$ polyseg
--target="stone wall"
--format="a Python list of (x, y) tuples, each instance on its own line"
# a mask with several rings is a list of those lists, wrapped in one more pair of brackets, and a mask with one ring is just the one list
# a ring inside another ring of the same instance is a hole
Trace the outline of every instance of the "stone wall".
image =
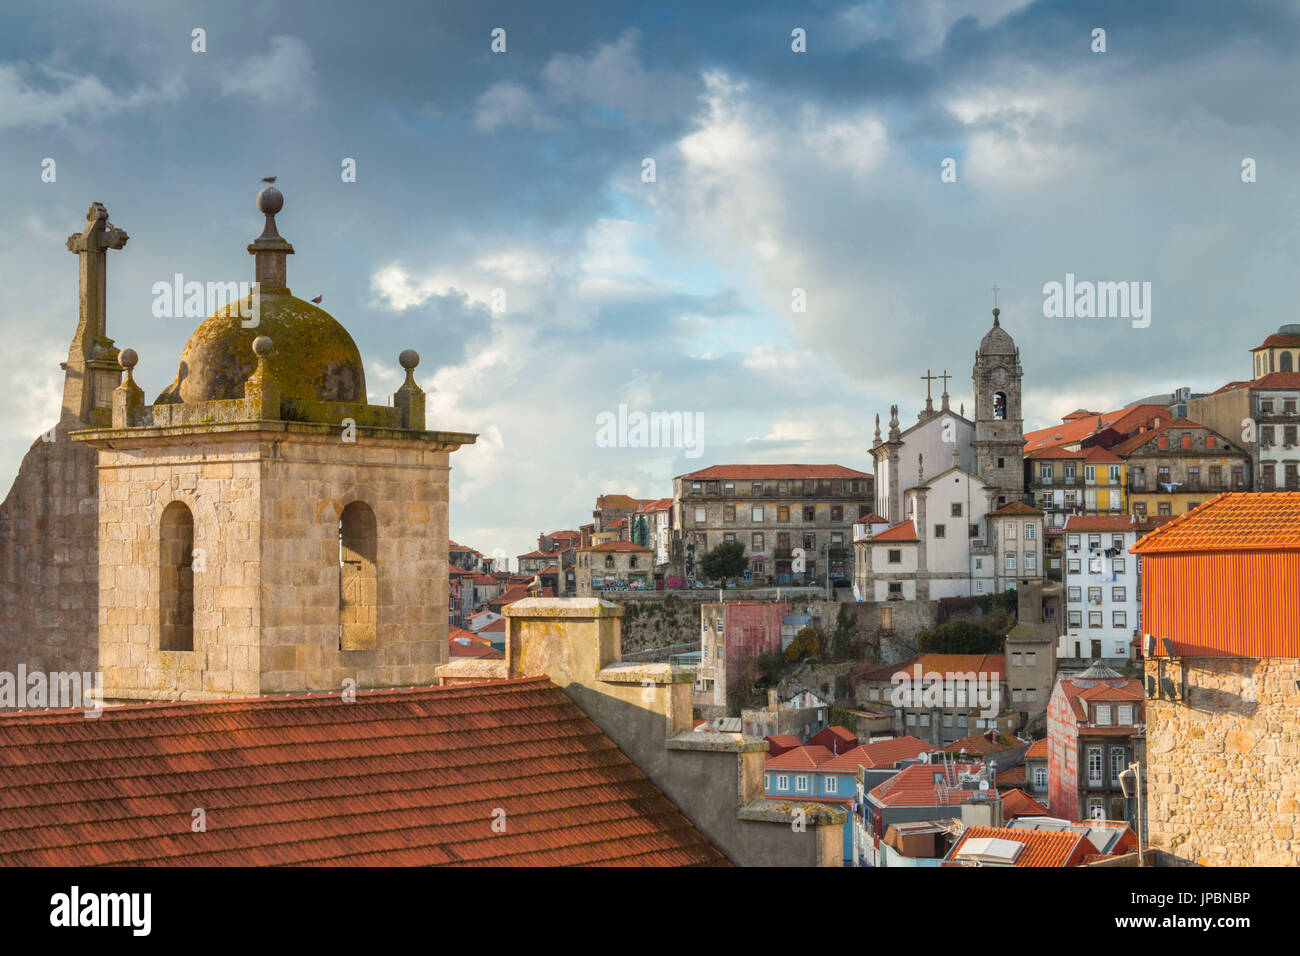
[(21, 663), (31, 671), (98, 671), (97, 484), (95, 451), (69, 440), (67, 422), (55, 429), (53, 442), (40, 437), (27, 452), (15, 481), (0, 509), (0, 670), (14, 672)]
[(1172, 679), (1184, 700), (1147, 700), (1147, 789), (1150, 843), (1184, 862), (1205, 865), (1295, 865), (1300, 862), (1300, 714), (1297, 708), (1300, 659), (1188, 658), (1178, 661), (1147, 661), (1147, 675)]

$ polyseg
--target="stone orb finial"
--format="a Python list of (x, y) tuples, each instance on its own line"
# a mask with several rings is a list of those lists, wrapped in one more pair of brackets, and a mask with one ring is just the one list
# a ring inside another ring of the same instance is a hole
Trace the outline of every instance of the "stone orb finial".
[(259, 357), (265, 357), (270, 355), (273, 350), (273, 342), (268, 336), (259, 336), (254, 339), (252, 346), (253, 350)]
[(132, 370), (138, 363), (138, 353), (133, 349), (127, 348), (122, 350), (119, 356), (119, 362), (128, 371)]
[(406, 349), (401, 352), (399, 356), (399, 362), (402, 367), (409, 372), (418, 366), (420, 359), (418, 352), (412, 349)]
[(282, 210), (284, 202), (283, 194), (273, 186), (267, 186), (257, 194), (257, 207), (264, 215), (273, 216)]

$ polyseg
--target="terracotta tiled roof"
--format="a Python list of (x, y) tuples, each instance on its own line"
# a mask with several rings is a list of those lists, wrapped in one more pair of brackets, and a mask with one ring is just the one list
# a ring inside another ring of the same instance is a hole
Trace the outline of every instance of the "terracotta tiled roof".
[(819, 772), (856, 773), (859, 766), (871, 769), (891, 769), (900, 761), (914, 758), (920, 755), (935, 750), (931, 745), (914, 737), (907, 736), (865, 745), (860, 745), (840, 754), (819, 767)]
[(769, 744), (769, 755), (776, 756), (795, 748), (802, 746), (800, 739), (795, 734), (782, 734), (778, 735), (770, 735), (765, 738)]
[(921, 668), (922, 677), (932, 672), (944, 675), (951, 673), (1005, 674), (1005, 655), (963, 654), (945, 654), (931, 653), (921, 655), (893, 664), (853, 673), (851, 679), (855, 682), (860, 680), (875, 681), (891, 681), (895, 674), (902, 672), (912, 675), (918, 662)]
[[(1144, 694), (1141, 682), (1137, 680), (1121, 678), (1108, 678), (1103, 680), (1094, 680), (1066, 679), (1058, 681), (1054, 694), (1059, 690), (1065, 697), (1077, 722), (1084, 723), (1088, 721), (1087, 709), (1082, 699), (1090, 700), (1095, 698), (1083, 698), (1086, 691), (1100, 687), (1109, 687), (1123, 690), (1127, 696), (1114, 698), (1121, 701), (1131, 701), (1139, 704), (1135, 709), (1135, 719), (1139, 717)], [(1130, 734), (1132, 725), (1091, 726), (1087, 730), (1088, 735), (1116, 733), (1122, 735)]]
[(1026, 793), (1019, 789), (1012, 789), (1002, 794), (1004, 818), (1008, 820), (1018, 817), (1031, 816), (1040, 816), (1047, 817), (1051, 815), (1049, 810)]
[(1142, 555), (1183, 552), (1246, 550), (1300, 550), (1300, 492), (1239, 492), (1220, 494), (1194, 511), (1178, 517), (1153, 531), (1140, 540), (1131, 551)]
[(598, 509), (629, 510), (634, 510), (652, 499), (641, 499), (619, 494), (606, 494), (598, 497), (596, 505)]
[(1248, 384), (1257, 389), (1300, 389), (1300, 372), (1272, 372), (1264, 375)]
[(962, 764), (950, 765), (953, 777), (947, 778), (955, 782), (945, 785), (945, 770), (940, 764), (916, 764), (908, 766), (870, 791), (869, 797), (876, 805), (896, 807), (901, 806), (923, 807), (959, 805), (981, 791), (960, 789), (955, 784), (956, 775), (964, 772), (975, 773), (982, 769), (976, 764)]
[[(1113, 446), (1111, 451), (1120, 456), (1125, 458), (1134, 454), (1144, 445), (1172, 430), (1203, 430), (1215, 435), (1217, 439), (1231, 445), (1224, 439), (1207, 426), (1189, 419), (1184, 418), (1165, 421), (1158, 427), (1132, 435), (1128, 439)], [(1178, 450), (1171, 447), (1172, 452)]]
[(1048, 740), (1045, 738), (1033, 741), (1025, 753), (1025, 759), (1047, 759), (1049, 755), (1048, 748)]
[(944, 866), (967, 865), (957, 861), (957, 855), (968, 841), (978, 839), (1000, 839), (1022, 844), (1024, 848), (1016, 859), (1014, 867), (1054, 867), (1077, 866), (1093, 848), (1085, 839), (1083, 833), (1054, 830), (1028, 830), (986, 827), (967, 827), (944, 861)]
[(834, 479), (863, 479), (873, 477), (868, 473), (837, 465), (777, 464), (740, 464), (736, 465), (715, 465), (702, 470), (678, 476), (685, 480), (718, 479), (758, 480), (769, 479), (773, 480), (811, 478)]
[(834, 754), (841, 754), (859, 745), (857, 735), (841, 726), (833, 725), (824, 728), (809, 739), (809, 745), (815, 745), (824, 746)]
[(649, 513), (669, 510), (672, 506), (673, 502), (673, 498), (670, 497), (666, 498), (662, 498), (647, 502), (637, 509), (637, 513)]
[[(1097, 413), (1087, 413), (1058, 425), (1025, 433), (1024, 437), (1026, 453), (1049, 447), (1077, 443), (1097, 432)], [(1168, 405), (1152, 404), (1138, 404), (1123, 409), (1100, 414), (1103, 429), (1113, 429), (1121, 435), (1126, 435), (1155, 417), (1168, 418)]]
[(1131, 515), (1073, 515), (1068, 518), (1065, 527), (1066, 532), (1103, 532), (1122, 533), (1136, 530), (1135, 518)]
[(872, 542), (890, 541), (897, 542), (914, 542), (918, 540), (916, 535), (915, 526), (913, 520), (906, 520), (872, 536)]
[(1021, 787), (1027, 782), (1027, 768), (1021, 764), (1007, 769), (998, 769), (996, 776), (996, 784), (999, 789)]
[(1253, 352), (1261, 349), (1273, 347), (1300, 347), (1300, 335), (1281, 333), (1272, 333), (1258, 346), (1250, 350)]
[(887, 523), (887, 519), (873, 512), (861, 517), (854, 522), (854, 524), (866, 524)]
[(1041, 516), (1044, 512), (1037, 508), (1020, 501), (1013, 501), (991, 513), (994, 515), (1034, 515)]
[[(560, 689), (543, 677), (472, 685), (358, 693), (350, 704), (333, 695), (145, 705), (109, 709), (89, 721), (78, 711), (0, 717), (0, 864), (29, 866), (115, 864), (244, 865), (677, 865), (726, 863), (716, 849)], [(195, 806), (207, 811), (207, 832), (190, 829)], [(504, 833), (491, 828), (498, 807), (508, 814)]]
[(805, 745), (787, 750), (780, 754), (773, 756), (769, 751), (765, 763), (765, 770), (783, 770), (790, 771), (813, 770), (830, 760), (834, 756), (827, 748), (820, 746), (809, 746)]
[(943, 752), (954, 753), (959, 753), (963, 750), (969, 754), (975, 754), (983, 756), (1011, 749), (1005, 745), (991, 741), (982, 735), (973, 735), (955, 741), (940, 748)]
[(624, 552), (651, 553), (649, 548), (627, 541), (615, 540), (578, 549), (585, 552)]

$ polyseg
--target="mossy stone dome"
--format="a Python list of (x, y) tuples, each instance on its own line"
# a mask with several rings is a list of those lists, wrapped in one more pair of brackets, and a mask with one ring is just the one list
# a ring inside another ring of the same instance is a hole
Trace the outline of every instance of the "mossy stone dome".
[(266, 359), (267, 370), (283, 398), (364, 403), (367, 399), (364, 370), (359, 351), (347, 330), (326, 311), (285, 291), (263, 291), (260, 295), (260, 313), (257, 324), (244, 328), (244, 322), (251, 322), (251, 296), (210, 315), (191, 336), (182, 353), (176, 379), (156, 400), (165, 403), (242, 399), (244, 384), (258, 364), (252, 341), (260, 336), (269, 337), (275, 347)]

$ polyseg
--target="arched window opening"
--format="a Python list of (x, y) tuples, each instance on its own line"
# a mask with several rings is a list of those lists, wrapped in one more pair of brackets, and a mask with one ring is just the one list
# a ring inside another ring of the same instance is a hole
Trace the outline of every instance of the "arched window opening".
[(340, 563), (339, 612), (339, 650), (373, 650), (377, 645), (377, 526), (373, 510), (363, 502), (352, 502), (343, 509), (339, 519)]
[(1006, 393), (999, 391), (994, 393), (993, 400), (993, 411), (994, 419), (999, 420), (1005, 420), (1007, 415), (1006, 400)]
[(194, 650), (193, 635), (194, 584), (193, 570), (194, 521), (191, 511), (183, 502), (173, 501), (163, 511), (160, 528), (160, 649), (167, 651), (190, 651)]
[(1280, 356), (1280, 372), (1289, 372), (1293, 371), (1293, 360), (1291, 352), (1283, 352)]

